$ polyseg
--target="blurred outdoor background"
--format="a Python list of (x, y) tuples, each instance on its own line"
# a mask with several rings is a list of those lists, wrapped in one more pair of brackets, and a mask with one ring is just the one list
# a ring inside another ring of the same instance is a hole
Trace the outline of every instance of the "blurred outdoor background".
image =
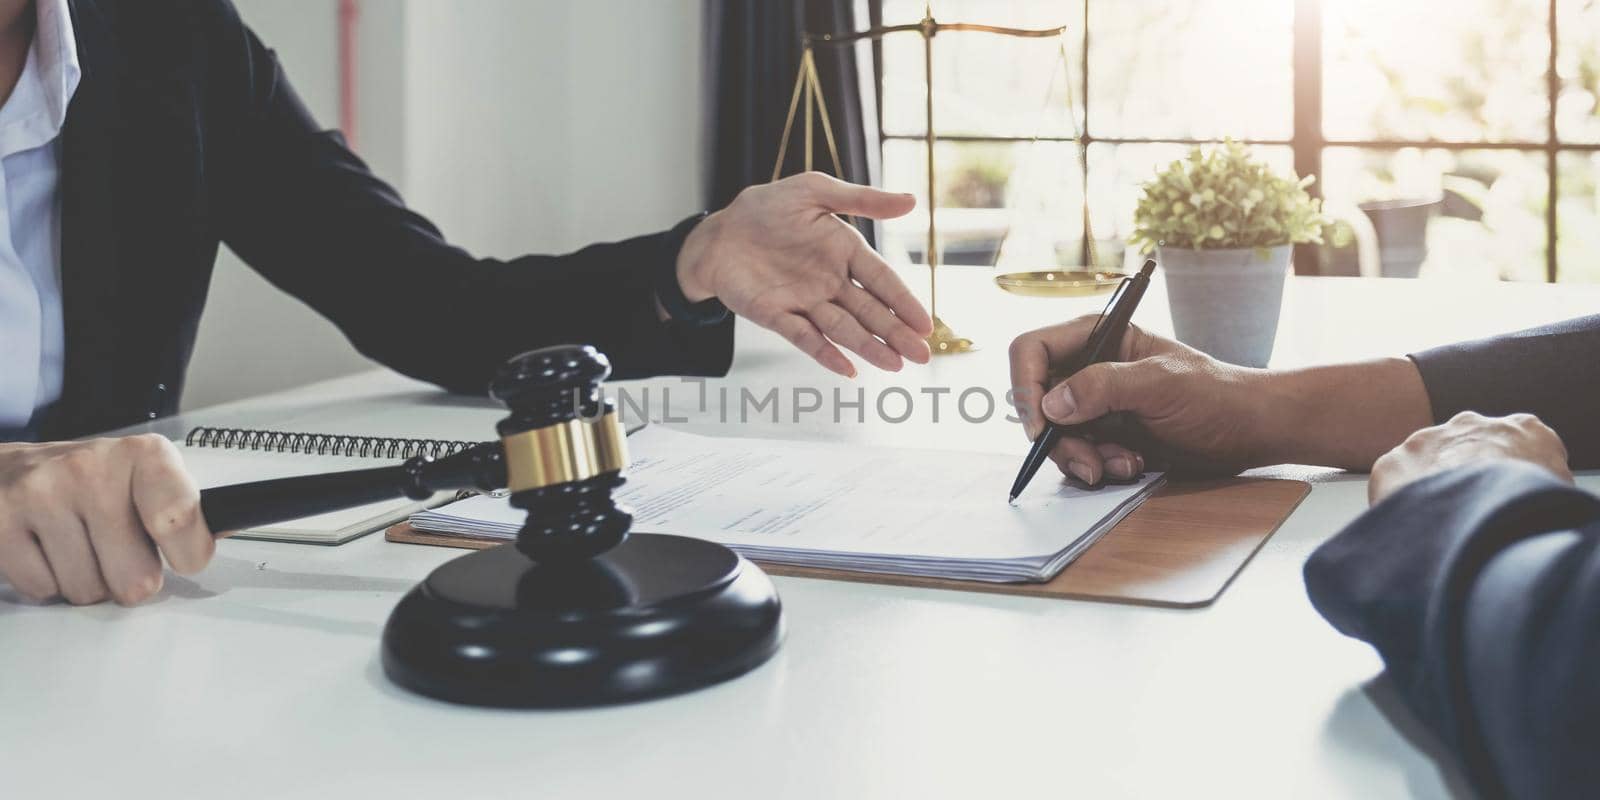
[[(933, 65), (940, 245), (944, 263), (1038, 269), (1087, 263), (1082, 220), (1087, 201), (1102, 266), (1122, 265), (1140, 183), (1193, 144), (1230, 138), (1248, 143), (1282, 170), (1314, 175), (1329, 212), (1375, 231), (1385, 270), (1419, 265), (1423, 277), (1600, 282), (1600, 0), (933, 0), (937, 20), (1035, 28), (1068, 27), (1064, 38), (1021, 39), (955, 31), (934, 38)], [(910, 32), (886, 37), (876, 57), (885, 187), (926, 196), (925, 73), (922, 37)], [(1303, 248), (1295, 260), (1301, 274), (1358, 274), (1357, 248)], [(913, 262), (925, 259), (925, 215), (888, 225), (884, 248)], [(882, 0), (871, 5), (884, 24), (914, 23), (924, 17), (924, 0)]]

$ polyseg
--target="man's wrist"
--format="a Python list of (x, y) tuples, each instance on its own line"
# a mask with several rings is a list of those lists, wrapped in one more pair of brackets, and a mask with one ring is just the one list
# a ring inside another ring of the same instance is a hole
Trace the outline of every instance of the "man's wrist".
[(1295, 370), (1262, 372), (1257, 379), (1260, 390), (1252, 436), (1262, 444), (1262, 463), (1296, 463), (1368, 471), (1375, 460), (1415, 431), (1433, 424), (1426, 390), (1414, 365), (1406, 358), (1386, 358), (1371, 361)]
[(655, 303), (659, 319), (696, 327), (716, 325), (727, 319), (729, 311), (715, 296), (714, 283), (706, 279), (705, 274), (714, 257), (712, 250), (715, 237), (710, 231), (696, 236), (705, 225), (714, 223), (712, 216), (702, 213), (686, 219), (666, 234), (663, 241), (667, 256), (655, 274)]
[(1265, 370), (1252, 373), (1246, 390), (1252, 398), (1250, 411), (1246, 416), (1251, 427), (1246, 437), (1257, 445), (1250, 461), (1253, 466), (1287, 463), (1320, 464), (1322, 460), (1317, 454), (1327, 448), (1317, 439), (1326, 433), (1325, 426), (1314, 417), (1318, 412), (1318, 393), (1323, 390), (1318, 370)]
[(692, 303), (706, 302), (716, 297), (710, 273), (714, 264), (713, 257), (713, 245), (721, 224), (720, 215), (714, 213), (701, 220), (686, 236), (676, 258), (675, 271), (679, 286), (686, 300)]

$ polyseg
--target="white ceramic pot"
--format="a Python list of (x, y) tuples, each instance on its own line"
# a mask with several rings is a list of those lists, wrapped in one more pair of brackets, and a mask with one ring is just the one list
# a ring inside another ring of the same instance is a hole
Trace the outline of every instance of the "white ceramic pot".
[(1158, 260), (1163, 270), (1177, 339), (1226, 362), (1251, 367), (1266, 367), (1273, 349), (1292, 252), (1291, 244), (1262, 250), (1256, 248), (1207, 250), (1158, 248)]

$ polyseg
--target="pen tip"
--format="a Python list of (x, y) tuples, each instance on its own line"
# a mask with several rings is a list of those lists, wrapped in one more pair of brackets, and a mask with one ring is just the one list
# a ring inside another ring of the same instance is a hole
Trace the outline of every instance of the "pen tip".
[(1018, 495), (1013, 493), (1008, 496), (1008, 504), (1014, 504), (1016, 500)]

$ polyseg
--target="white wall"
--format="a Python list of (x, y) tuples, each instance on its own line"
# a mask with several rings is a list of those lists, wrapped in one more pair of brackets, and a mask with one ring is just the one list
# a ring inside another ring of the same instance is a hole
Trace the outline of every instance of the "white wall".
[[(701, 2), (692, 0), (361, 0), (357, 151), (456, 243), (481, 256), (510, 257), (528, 252), (565, 252), (586, 244), (665, 228), (703, 205), (704, 170)], [(228, 253), (219, 261), (183, 404), (191, 409), (370, 368), (330, 323), (274, 289)], [(292, 81), (317, 117), (330, 127), (338, 122), (336, 0), (235, 0), (245, 18), (278, 53)]]
[(532, 251), (564, 252), (594, 241), (664, 229), (703, 205), (701, 6), (700, 0), (412, 0), (407, 21), (406, 188), (412, 203), (435, 220), (449, 236), (485, 255), (508, 257)]
[[(195, 408), (327, 378), (367, 368), (370, 363), (354, 351), (333, 326), (299, 302), (283, 294), (225, 250), (219, 258), (189, 372), (182, 406)], [(336, 123), (338, 102), (335, 0), (235, 0), (242, 14), (265, 41), (276, 49), (294, 85), (318, 119), (331, 126)]]

